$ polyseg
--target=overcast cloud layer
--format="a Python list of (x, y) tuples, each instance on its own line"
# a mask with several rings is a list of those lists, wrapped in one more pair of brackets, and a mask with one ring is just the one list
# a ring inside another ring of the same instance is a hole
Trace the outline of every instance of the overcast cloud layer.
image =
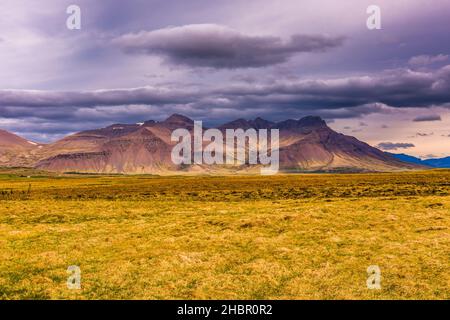
[[(407, 152), (419, 156), (433, 154), (439, 156), (450, 155), (450, 44), (448, 37), (450, 14), (450, 1), (437, 0), (432, 7), (424, 0), (401, 2), (378, 0), (382, 12), (382, 30), (368, 30), (366, 26), (367, 8), (371, 1), (353, 0), (340, 3), (329, 0), (309, 1), (284, 0), (282, 5), (276, 0), (243, 1), (165, 0), (132, 0), (125, 3), (119, 0), (90, 1), (46, 0), (35, 2), (23, 0), (3, 0), (0, 9), (4, 14), (0, 22), (0, 127), (39, 141), (49, 141), (73, 132), (120, 122), (139, 122), (151, 119), (161, 120), (174, 112), (182, 113), (212, 125), (236, 118), (252, 118), (259, 116), (274, 120), (320, 114), (335, 129), (381, 147), (407, 146)], [(82, 30), (69, 30), (65, 27), (67, 5), (75, 3), (82, 9)]]
[(194, 67), (227, 68), (231, 69), (265, 67), (285, 62), (291, 57), (298, 53), (307, 52), (321, 52), (342, 45), (343, 37), (332, 37), (321, 35), (306, 35), (296, 34), (291, 36), (286, 42), (279, 37), (273, 36), (253, 36), (242, 34), (225, 26), (210, 24), (197, 24), (178, 27), (170, 27), (153, 31), (144, 31), (134, 34), (127, 34), (115, 39), (113, 43), (119, 45), (127, 53), (133, 54), (137, 53), (162, 56), (168, 64), (183, 65)]

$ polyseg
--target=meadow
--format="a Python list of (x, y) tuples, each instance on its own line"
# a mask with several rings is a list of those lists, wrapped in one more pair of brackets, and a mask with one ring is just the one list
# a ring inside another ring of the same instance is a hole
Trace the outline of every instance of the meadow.
[[(450, 170), (433, 170), (425, 172), (362, 174), (298, 174), (270, 176), (132, 176), (58, 175), (24, 169), (0, 169), (0, 299), (450, 299)], [(71, 264), (81, 268), (81, 290), (67, 289), (67, 269)], [(381, 290), (367, 289), (367, 268), (375, 264), (381, 269)]]

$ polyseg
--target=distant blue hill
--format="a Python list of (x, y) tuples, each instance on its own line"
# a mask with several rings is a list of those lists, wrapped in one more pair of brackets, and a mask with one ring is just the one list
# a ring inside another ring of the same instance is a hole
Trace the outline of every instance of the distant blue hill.
[(424, 165), (436, 168), (450, 168), (450, 157), (441, 158), (429, 159), (423, 160), (419, 158), (405, 154), (401, 154), (387, 153), (390, 155), (404, 162), (405, 162)]
[(433, 167), (440, 168), (450, 168), (450, 157), (446, 157), (444, 158), (436, 159), (432, 159), (424, 160), (425, 163)]

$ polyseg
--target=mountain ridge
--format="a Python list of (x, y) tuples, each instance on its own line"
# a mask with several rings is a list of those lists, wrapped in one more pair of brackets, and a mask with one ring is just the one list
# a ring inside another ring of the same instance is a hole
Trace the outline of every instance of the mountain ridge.
[(423, 165), (435, 168), (450, 168), (450, 157), (436, 158), (422, 159), (402, 153), (402, 154), (387, 153), (394, 157), (402, 161), (411, 163), (416, 164)]
[(13, 133), (0, 129), (0, 166), (9, 166), (12, 162), (16, 166), (26, 166), (30, 162), (30, 158), (41, 148), (42, 148), (42, 144), (36, 143), (23, 138)]
[[(27, 161), (21, 161), (20, 164), (51, 171), (63, 172), (106, 173), (150, 173), (155, 174), (175, 172), (222, 172), (222, 167), (212, 165), (208, 166), (199, 165), (177, 166), (171, 162), (171, 151), (176, 142), (171, 141), (171, 131), (183, 127), (193, 134), (194, 120), (180, 114), (174, 114), (162, 121), (149, 120), (136, 124), (115, 124), (102, 128), (83, 131), (70, 135), (25, 154)], [(309, 116), (299, 119), (290, 119), (278, 122), (269, 121), (259, 117), (252, 120), (238, 119), (216, 127), (221, 130), (232, 129), (280, 129), (280, 171), (287, 172), (312, 171), (385, 171), (410, 170), (426, 168), (422, 165), (403, 162), (353, 137), (338, 133), (328, 127), (324, 120), (315, 116)], [(238, 172), (251, 172), (254, 166), (245, 165), (226, 168)], [(3, 165), (15, 166), (17, 160), (12, 156), (10, 161), (4, 161)]]

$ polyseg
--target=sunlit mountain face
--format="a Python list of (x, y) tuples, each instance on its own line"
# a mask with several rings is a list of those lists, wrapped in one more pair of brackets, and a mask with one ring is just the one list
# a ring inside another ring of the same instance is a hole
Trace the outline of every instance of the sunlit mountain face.
[(238, 118), (249, 120), (260, 117), (274, 123), (287, 119), (299, 119), (309, 115), (322, 117), (333, 130), (352, 136), (384, 151), (392, 153), (403, 153), (422, 158), (443, 158), (450, 155), (450, 45), (448, 38), (450, 15), (450, 1), (438, 0), (431, 6), (425, 1), (413, 0), (405, 2), (379, 0), (374, 11), (372, 1), (351, 0), (344, 3), (329, 0), (313, 1), (284, 0), (282, 4), (275, 0), (245, 1), (152, 1), (130, 0), (126, 4), (121, 0), (87, 1), (45, 0), (37, 2), (22, 0), (3, 0), (0, 5), (0, 71), (0, 128), (16, 134), (36, 144), (53, 142), (72, 133), (109, 126), (113, 123), (135, 123), (151, 119), (161, 121), (176, 112), (213, 127)]
[[(11, 167), (24, 167), (42, 169), (51, 172), (75, 172), (109, 174), (131, 174), (228, 173), (244, 174), (268, 171), (260, 166), (269, 165), (271, 173), (326, 172), (388, 172), (431, 169), (427, 164), (413, 163), (381, 151), (353, 137), (338, 133), (329, 128), (324, 120), (319, 117), (309, 116), (299, 120), (289, 119), (278, 122), (273, 122), (260, 118), (252, 120), (238, 119), (218, 126), (213, 133), (208, 129), (202, 127), (202, 123), (179, 114), (175, 114), (162, 121), (151, 120), (134, 124), (113, 124), (107, 127), (84, 131), (68, 136), (53, 143), (42, 145), (29, 141), (5, 131), (0, 132), (0, 166)], [(265, 146), (265, 156), (261, 157), (261, 149)], [(214, 134), (213, 143), (211, 138), (206, 137)], [(265, 131), (264, 135), (267, 139), (263, 138), (261, 130)], [(196, 144), (196, 139), (202, 143)]]

